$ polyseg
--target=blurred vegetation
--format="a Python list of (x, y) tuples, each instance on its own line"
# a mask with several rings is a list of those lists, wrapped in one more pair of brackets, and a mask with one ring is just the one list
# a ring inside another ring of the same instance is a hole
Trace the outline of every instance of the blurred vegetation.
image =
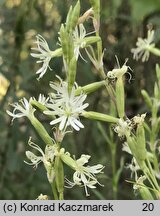
[[(34, 199), (41, 193), (52, 196), (51, 188), (47, 181), (45, 171), (41, 165), (36, 171), (24, 163), (28, 140), (29, 136), (32, 136), (35, 142), (41, 144), (41, 140), (36, 133), (30, 124), (26, 119), (15, 120), (12, 126), (10, 117), (5, 113), (8, 108), (8, 104), (17, 101), (24, 96), (28, 98), (32, 96), (36, 97), (41, 93), (47, 94), (49, 87), (48, 83), (55, 78), (55, 73), (63, 77), (62, 60), (57, 58), (52, 60), (50, 65), (53, 70), (48, 72), (41, 81), (37, 82), (35, 73), (39, 65), (36, 64), (34, 59), (29, 54), (35, 40), (35, 36), (39, 33), (46, 39), (52, 49), (58, 47), (57, 43), (59, 27), (61, 22), (65, 22), (66, 15), (70, 5), (75, 4), (76, 0), (0, 0), (0, 199)], [(121, 66), (128, 57), (128, 64), (133, 70), (133, 78), (130, 85), (126, 79), (127, 115), (131, 117), (136, 114), (146, 111), (140, 92), (142, 88), (146, 89), (151, 92), (155, 78), (154, 74), (155, 64), (159, 60), (155, 56), (151, 56), (149, 62), (143, 63), (132, 60), (131, 48), (135, 47), (135, 43), (138, 36), (146, 36), (148, 26), (152, 26), (156, 31), (156, 43), (160, 46), (160, 0), (102, 0), (101, 23), (101, 34), (103, 41), (103, 46), (106, 50), (104, 57), (106, 72), (114, 67), (116, 63), (115, 55), (118, 55)], [(83, 153), (92, 155), (92, 159), (91, 163), (100, 163), (105, 165), (104, 174), (100, 176), (100, 181), (104, 186), (91, 191), (89, 199), (113, 199), (111, 159), (108, 145), (101, 133), (97, 122), (92, 122), (84, 120), (85, 129), (68, 136), (63, 145), (66, 149), (70, 149), (71, 153), (78, 157)], [(79, 63), (79, 70), (77, 76), (77, 80), (78, 84), (83, 85), (100, 79), (88, 59), (88, 63), (86, 65), (81, 59)], [(130, 178), (130, 171), (123, 167), (123, 169), (118, 186), (118, 199), (139, 199), (133, 193), (132, 186), (124, 180)], [(105, 91), (100, 90), (88, 98), (90, 105), (90, 110), (94, 110), (101, 111), (106, 113), (108, 109), (108, 97)], [(86, 199), (84, 191), (77, 187), (71, 189), (66, 189), (65, 195), (65, 199)], [(116, 159), (117, 168), (120, 166), (120, 159), (124, 156), (125, 164), (130, 162), (128, 156), (122, 152), (120, 143), (117, 138), (118, 151)], [(87, 0), (81, 0), (81, 13), (85, 12), (90, 6)], [(109, 128), (105, 125), (101, 125), (107, 134)], [(47, 126), (47, 120), (40, 116), (42, 122)], [(92, 24), (88, 21), (88, 28)]]

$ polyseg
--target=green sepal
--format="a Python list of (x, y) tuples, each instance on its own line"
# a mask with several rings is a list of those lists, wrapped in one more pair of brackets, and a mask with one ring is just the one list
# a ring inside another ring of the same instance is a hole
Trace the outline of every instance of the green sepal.
[(53, 145), (53, 141), (51, 137), (50, 137), (48, 133), (44, 127), (37, 118), (33, 115), (32, 114), (29, 118), (29, 119), (31, 122), (31, 123), (34, 127), (38, 133), (39, 135), (42, 139), (46, 145)]
[(154, 96), (157, 100), (158, 98), (159, 100), (160, 90), (157, 83), (155, 83), (154, 86)]
[(160, 83), (160, 67), (157, 63), (156, 65), (156, 73), (157, 79)]
[(152, 107), (152, 102), (150, 97), (146, 91), (147, 90), (142, 90), (141, 93), (145, 101), (145, 102), (149, 109), (153, 108)]
[(55, 173), (55, 178), (57, 190), (59, 193), (63, 193), (64, 189), (64, 175), (63, 164), (59, 155), (57, 157), (56, 155), (54, 167)]
[(144, 184), (144, 188), (142, 185), (139, 189), (139, 191), (143, 200), (154, 200), (154, 199), (151, 193), (147, 187), (146, 188)]
[(119, 119), (115, 117), (108, 115), (97, 112), (89, 111), (88, 112), (84, 112), (83, 111), (82, 116), (88, 119), (97, 120), (107, 122), (114, 123), (118, 123)]
[(78, 0), (74, 8), (72, 8), (74, 9), (70, 8), (67, 18), (66, 23), (66, 28), (67, 32), (71, 33), (75, 28), (78, 22), (78, 21), (80, 14), (80, 1)]
[(105, 86), (106, 82), (104, 79), (103, 81), (95, 82), (92, 83), (81, 87), (80, 86), (76, 89), (75, 94), (76, 96), (81, 94), (82, 93), (88, 94), (92, 93), (96, 91), (100, 88), (104, 86)]
[(147, 156), (146, 145), (145, 132), (143, 124), (139, 124), (137, 127), (136, 131), (137, 145), (136, 143), (137, 149), (137, 153), (136, 151), (137, 159), (140, 160), (145, 160)]
[(76, 164), (75, 165), (75, 160), (72, 158), (71, 158), (69, 154), (61, 154), (61, 158), (64, 163), (68, 166), (70, 167), (74, 170), (75, 170)]
[(60, 30), (60, 36), (62, 49), (63, 53), (63, 57), (66, 63), (68, 63), (68, 43), (67, 39), (68, 35), (63, 24), (62, 23)]
[(84, 47), (87, 47), (92, 44), (97, 42), (101, 41), (101, 38), (98, 36), (88, 36), (90, 37), (86, 37), (83, 39), (84, 43)]
[(62, 23), (60, 30), (60, 35), (61, 43), (63, 54), (64, 59), (66, 64), (67, 64), (67, 68), (69, 64), (74, 55), (74, 45), (72, 36), (66, 31), (66, 29)]
[(58, 57), (62, 56), (63, 52), (62, 54), (62, 48), (59, 48), (51, 52), (52, 59), (54, 57)]
[(123, 118), (125, 114), (125, 107), (124, 109), (125, 105), (124, 90), (124, 86), (123, 77), (121, 76), (119, 77), (118, 78), (116, 82), (116, 103), (117, 107), (118, 115), (120, 118)]
[(48, 110), (45, 105), (42, 104), (35, 100), (31, 100), (30, 104), (34, 107), (38, 108), (41, 112), (46, 111)]
[(68, 73), (68, 92), (71, 93), (72, 89), (73, 86), (75, 81), (76, 75), (76, 73), (77, 61), (75, 56), (74, 55), (69, 64)]

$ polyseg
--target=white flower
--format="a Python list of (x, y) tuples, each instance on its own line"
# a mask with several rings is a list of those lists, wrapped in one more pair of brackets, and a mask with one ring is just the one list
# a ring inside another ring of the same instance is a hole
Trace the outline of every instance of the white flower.
[(128, 118), (125, 122), (123, 119), (119, 119), (119, 120), (118, 124), (114, 127), (114, 131), (118, 134), (119, 137), (123, 137), (127, 134), (125, 133), (130, 133), (131, 129), (132, 129), (131, 124), (131, 122)]
[(142, 183), (146, 180), (146, 176), (142, 176), (142, 175), (138, 178), (137, 176), (136, 183), (133, 185), (133, 189), (136, 190), (140, 189), (143, 185), (144, 187), (144, 183)]
[(48, 96), (47, 98), (42, 94), (40, 94), (38, 98), (38, 102), (42, 104), (43, 105), (44, 105), (48, 102), (49, 98)]
[(79, 54), (84, 61), (86, 60), (82, 57), (82, 56), (80, 52), (80, 48), (84, 48), (86, 44), (85, 40), (84, 42), (84, 38), (85, 38), (87, 34), (83, 24), (79, 24), (79, 26), (76, 26), (76, 27), (73, 33), (74, 47), (74, 53), (77, 60), (78, 60)]
[(41, 156), (38, 156), (33, 153), (30, 151), (26, 151), (26, 154), (27, 158), (32, 162), (28, 162), (24, 161), (26, 164), (31, 165), (33, 165), (36, 169), (38, 165), (38, 164), (42, 162), (43, 160), (44, 162), (45, 156), (45, 155), (42, 149), (37, 145), (31, 141), (31, 138), (30, 138), (28, 143), (32, 148), (37, 150), (37, 151), (41, 153)]
[(49, 199), (47, 195), (40, 194), (37, 198), (36, 200), (48, 200)]
[(81, 129), (79, 128), (84, 128), (83, 124), (80, 122), (79, 117), (87, 106), (90, 105), (87, 103), (83, 104), (87, 96), (88, 95), (82, 94), (78, 96), (75, 96), (76, 86), (73, 86), (72, 90), (70, 94), (68, 92), (68, 83), (61, 80), (59, 84), (52, 83), (51, 86), (56, 92), (56, 94), (51, 94), (50, 102), (45, 106), (51, 110), (49, 111), (44, 111), (44, 114), (57, 116), (57, 118), (51, 121), (50, 124), (53, 125), (59, 123), (59, 129), (65, 131), (67, 127), (71, 125), (75, 130), (79, 131)]
[(87, 187), (92, 188), (96, 188), (95, 184), (96, 186), (97, 182), (100, 186), (100, 184), (96, 178), (96, 174), (100, 173), (104, 167), (104, 166), (100, 164), (93, 166), (83, 166), (87, 163), (91, 156), (83, 154), (76, 162), (75, 168), (76, 172), (73, 175), (73, 180), (76, 185), (83, 185), (85, 187), (85, 191), (87, 196), (89, 195), (87, 189)]
[[(39, 94), (38, 101), (40, 104), (45, 105), (46, 105), (47, 101), (48, 103), (49, 97), (46, 97), (42, 94)], [(34, 97), (33, 100), (37, 101)]]
[(125, 167), (128, 168), (131, 170), (131, 176), (132, 178), (134, 174), (135, 178), (136, 180), (138, 176), (137, 174), (137, 171), (141, 169), (140, 168), (135, 158), (133, 157), (130, 164), (129, 164)]
[(143, 123), (146, 116), (146, 112), (145, 114), (139, 115), (133, 117), (133, 122), (136, 124), (142, 124)]
[(7, 114), (13, 117), (12, 121), (16, 118), (24, 117), (24, 116), (28, 117), (34, 113), (35, 109), (31, 106), (30, 101), (32, 99), (31, 97), (29, 101), (28, 102), (26, 98), (24, 98), (20, 100), (20, 103), (23, 105), (21, 105), (18, 103), (17, 102), (13, 104), (10, 105), (13, 107), (14, 107), (13, 113), (12, 113), (9, 111), (8, 110), (5, 112), (9, 113)]
[(142, 56), (142, 62), (147, 61), (148, 61), (150, 52), (150, 49), (154, 47), (155, 45), (156, 44), (152, 43), (154, 39), (154, 30), (148, 30), (148, 33), (147, 38), (143, 39), (142, 38), (138, 38), (138, 40), (136, 44), (137, 48), (135, 48), (131, 49), (131, 51), (133, 54), (133, 58), (137, 60), (141, 58)]
[(55, 146), (51, 146), (47, 145), (45, 149), (45, 154), (43, 151), (39, 146), (31, 141), (31, 137), (28, 142), (28, 143), (31, 147), (39, 152), (40, 152), (41, 156), (37, 156), (33, 153), (30, 151), (26, 151), (26, 154), (27, 158), (32, 162), (29, 162), (29, 163), (25, 161), (28, 165), (32, 165), (37, 168), (38, 164), (41, 162), (43, 162), (45, 164), (49, 163), (53, 163), (55, 155)]
[(39, 63), (43, 63), (41, 68), (35, 73), (40, 75), (39, 76), (38, 79), (42, 78), (48, 68), (51, 70), (53, 70), (49, 67), (49, 63), (52, 57), (52, 52), (54, 52), (50, 50), (48, 45), (46, 41), (42, 36), (38, 34), (37, 37), (36, 35), (37, 41), (35, 43), (37, 44), (37, 48), (32, 48), (32, 50), (34, 50), (38, 53), (31, 53), (31, 57), (32, 56), (36, 58), (41, 59), (36, 62)]
[(34, 153), (30, 151), (26, 151), (26, 154), (27, 158), (32, 162), (28, 162), (24, 161), (25, 163), (29, 165), (33, 165), (33, 167), (37, 168), (38, 164), (42, 162), (43, 162), (47, 172), (47, 176), (50, 183), (52, 183), (55, 176), (55, 174), (53, 166), (55, 156), (56, 152), (56, 150), (55, 146), (51, 146), (47, 145), (45, 149), (45, 154), (43, 151), (40, 147), (31, 141), (31, 138), (30, 138), (28, 143), (31, 147), (39, 152), (40, 152), (41, 155), (39, 156), (35, 155)]

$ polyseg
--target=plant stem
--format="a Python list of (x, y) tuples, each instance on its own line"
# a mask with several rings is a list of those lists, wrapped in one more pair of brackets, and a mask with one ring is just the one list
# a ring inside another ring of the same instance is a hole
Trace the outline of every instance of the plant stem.
[(58, 196), (56, 188), (56, 184), (55, 180), (52, 184), (51, 182), (52, 193), (53, 191), (54, 200), (58, 200)]
[(147, 162), (150, 173), (151, 178), (154, 184), (158, 191), (160, 190), (159, 186), (156, 179), (154, 174), (153, 171), (152, 167), (149, 160), (148, 159), (147, 157)]
[(64, 200), (63, 192), (62, 192), (60, 193), (59, 194), (59, 200)]
[(110, 148), (111, 152), (111, 156), (112, 170), (112, 183), (113, 197), (115, 201), (117, 198), (117, 187), (116, 172), (116, 162), (115, 164), (116, 158), (115, 159), (116, 153), (116, 144), (112, 142), (112, 146), (110, 146), (111, 150)]

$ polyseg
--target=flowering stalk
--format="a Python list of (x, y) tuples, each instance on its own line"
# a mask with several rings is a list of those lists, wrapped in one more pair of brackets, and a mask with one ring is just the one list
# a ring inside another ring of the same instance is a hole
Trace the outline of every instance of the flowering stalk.
[[(125, 114), (125, 104), (124, 77), (127, 72), (130, 75), (126, 61), (122, 67), (115, 68), (106, 74), (104, 73), (103, 59), (104, 53), (102, 50), (102, 43), (99, 32), (100, 22), (100, 0), (90, 0), (92, 8), (87, 11), (80, 17), (80, 1), (78, 1), (74, 7), (71, 6), (67, 16), (66, 23), (61, 25), (59, 36), (59, 44), (61, 48), (51, 51), (45, 39), (40, 35), (37, 36), (37, 48), (32, 48), (35, 52), (30, 54), (34, 57), (38, 59), (37, 63), (42, 63), (42, 67), (36, 72), (39, 76), (38, 80), (43, 77), (49, 67), (51, 71), (49, 64), (52, 58), (62, 56), (67, 79), (63, 80), (57, 76), (59, 82), (50, 82), (52, 90), (47, 98), (41, 94), (38, 99), (32, 98), (28, 101), (24, 98), (19, 103), (11, 104), (14, 108), (13, 113), (6, 111), (14, 119), (26, 116), (34, 127), (46, 145), (44, 151), (36, 144), (30, 141), (29, 146), (38, 151), (40, 156), (30, 151), (26, 151), (26, 156), (30, 162), (24, 162), (29, 165), (33, 165), (36, 169), (42, 161), (46, 171), (48, 180), (52, 187), (53, 194), (55, 199), (64, 199), (64, 187), (83, 186), (85, 190), (86, 196), (89, 196), (88, 188), (96, 188), (97, 184), (102, 186), (97, 178), (97, 174), (102, 173), (104, 166), (100, 164), (92, 166), (87, 165), (91, 156), (83, 153), (80, 158), (75, 159), (75, 156), (71, 157), (70, 153), (61, 148), (61, 143), (69, 129), (78, 131), (84, 127), (81, 121), (81, 116), (88, 119), (101, 121), (115, 124), (113, 128), (115, 132), (121, 139), (125, 139), (125, 143), (122, 148), (132, 156), (132, 164), (129, 166), (134, 173), (136, 182), (134, 188), (139, 190), (143, 198), (153, 198), (152, 194), (143, 182), (146, 178), (152, 187), (152, 191), (158, 198), (160, 193), (160, 187), (158, 183), (159, 166), (157, 156), (157, 136), (160, 126), (160, 119), (158, 115), (160, 95), (160, 68), (156, 66), (157, 80), (154, 87), (154, 97), (150, 98), (147, 92), (143, 90), (142, 93), (147, 103), (152, 115), (151, 120), (151, 129), (144, 120), (147, 114), (138, 115), (129, 120)], [(88, 56), (101, 77), (102, 81), (89, 84), (80, 88), (76, 82), (77, 63), (80, 56), (86, 62), (81, 53), (81, 49), (85, 49)], [(90, 105), (85, 102), (88, 94), (92, 93), (103, 86), (105, 86), (109, 93), (112, 100), (110, 104), (110, 115), (92, 111), (84, 111)], [(132, 50), (134, 58), (138, 59), (142, 57), (142, 61), (148, 60), (150, 52), (160, 56), (160, 50), (158, 50), (153, 42), (154, 36), (154, 31), (149, 30), (146, 39), (139, 38), (137, 42), (137, 47)], [(109, 144), (112, 158), (112, 174), (113, 176), (112, 185), (114, 196), (116, 199), (118, 182), (123, 165), (123, 159), (118, 170), (116, 167), (115, 161), (116, 151), (116, 143), (114, 142), (112, 129), (109, 127), (109, 136), (105, 134), (103, 128), (99, 127), (104, 137)], [(49, 117), (50, 125), (55, 127), (53, 133), (55, 141), (53, 140), (39, 120), (34, 115), (36, 108)], [(95, 32), (87, 33), (84, 23), (91, 15)], [(65, 168), (64, 163), (73, 170), (72, 182), (65, 177)], [(143, 171), (144, 177), (138, 177), (137, 170)], [(148, 131), (150, 139), (148, 144), (146, 140), (146, 131)], [(98, 50), (94, 50), (92, 46), (96, 42)], [(46, 199), (46, 196), (40, 195), (37, 199)], [(110, 84), (110, 80), (115, 82), (115, 88)], [(87, 36), (94, 33), (97, 35)], [(116, 106), (113, 108), (113, 101)], [(141, 184), (140, 188), (137, 187)]]

